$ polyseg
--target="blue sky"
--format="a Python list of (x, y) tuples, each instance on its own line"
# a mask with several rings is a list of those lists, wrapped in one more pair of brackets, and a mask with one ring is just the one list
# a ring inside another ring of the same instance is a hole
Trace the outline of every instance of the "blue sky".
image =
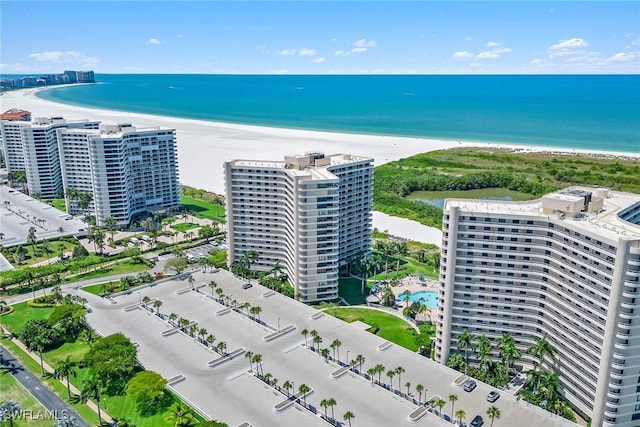
[(118, 2), (2, 0), (0, 4), (0, 70), (3, 74), (56, 73), (66, 69), (92, 69), (100, 73), (136, 73), (359, 74), (364, 73), (461, 74), (640, 73), (640, 2), (517, 1), (381, 2), (348, 1), (338, 2), (299, 2), (123, 1)]

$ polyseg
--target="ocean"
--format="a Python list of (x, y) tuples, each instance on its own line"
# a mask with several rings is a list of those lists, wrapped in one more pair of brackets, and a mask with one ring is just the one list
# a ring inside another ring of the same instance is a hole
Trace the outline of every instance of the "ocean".
[(301, 129), (501, 143), (626, 152), (640, 152), (640, 75), (309, 75), (99, 75), (95, 76), (98, 84), (59, 87), (38, 93), (41, 98), (63, 103), (108, 109), (185, 118)]

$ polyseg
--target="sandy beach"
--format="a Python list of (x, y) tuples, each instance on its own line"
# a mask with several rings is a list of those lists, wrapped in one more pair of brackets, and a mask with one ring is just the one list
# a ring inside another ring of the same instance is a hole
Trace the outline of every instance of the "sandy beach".
[[(201, 188), (218, 193), (224, 193), (223, 162), (236, 159), (251, 159), (282, 160), (285, 155), (319, 151), (329, 154), (344, 153), (372, 157), (376, 165), (424, 152), (456, 147), (473, 146), (511, 148), (529, 151), (542, 151), (572, 154), (583, 152), (579, 150), (529, 146), (524, 146), (429, 139), (325, 132), (243, 125), (168, 117), (74, 106), (46, 101), (35, 96), (36, 89), (25, 89), (6, 93), (0, 97), (0, 109), (4, 111), (11, 108), (25, 109), (31, 112), (33, 117), (61, 116), (68, 120), (91, 119), (107, 123), (128, 122), (139, 128), (160, 126), (176, 129), (178, 146), (179, 175), (181, 184)], [(440, 244), (441, 236), (429, 227), (402, 221), (390, 221), (377, 213), (374, 217), (374, 227), (399, 236), (415, 235), (419, 227), (423, 227), (424, 239), (431, 243)], [(588, 152), (592, 154), (640, 157), (640, 153)]]

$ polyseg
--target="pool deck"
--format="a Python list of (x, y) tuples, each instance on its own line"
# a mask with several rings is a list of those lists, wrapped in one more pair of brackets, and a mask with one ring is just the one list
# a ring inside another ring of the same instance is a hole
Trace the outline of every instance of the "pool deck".
[[(439, 283), (437, 279), (425, 278), (421, 280), (418, 276), (411, 275), (399, 280), (399, 285), (393, 288), (396, 298), (402, 299), (402, 293), (408, 290), (412, 293), (423, 291), (432, 291), (439, 292)], [(416, 316), (416, 320), (428, 321), (432, 324), (435, 324), (437, 320), (437, 307), (435, 308), (428, 308), (424, 314), (419, 314)], [(402, 308), (404, 308), (405, 302), (400, 303)]]

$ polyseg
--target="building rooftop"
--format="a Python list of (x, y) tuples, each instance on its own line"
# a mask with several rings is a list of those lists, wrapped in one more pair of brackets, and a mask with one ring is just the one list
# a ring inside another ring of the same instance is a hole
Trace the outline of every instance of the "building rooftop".
[(360, 161), (374, 160), (366, 157), (344, 154), (336, 154), (324, 156), (324, 153), (317, 153), (315, 152), (302, 155), (290, 155), (286, 156), (284, 161), (237, 160), (232, 162), (234, 166), (280, 169), (286, 169), (291, 175), (300, 176), (309, 176), (313, 179), (331, 179), (336, 177), (325, 168), (342, 164), (347, 164)]
[(1, 114), (0, 115), (0, 120), (17, 121), (29, 121), (31, 117), (31, 112), (25, 110), (15, 109), (10, 109)]
[(612, 191), (600, 188), (572, 187), (546, 195), (539, 199), (528, 201), (515, 201), (460, 199), (446, 199), (444, 208), (458, 207), (462, 210), (467, 212), (488, 213), (548, 217), (556, 218), (573, 226), (591, 232), (596, 232), (600, 235), (615, 241), (621, 238), (640, 239), (640, 223), (633, 223), (620, 217), (621, 213), (626, 209), (636, 205), (640, 205), (640, 195), (631, 193)]

